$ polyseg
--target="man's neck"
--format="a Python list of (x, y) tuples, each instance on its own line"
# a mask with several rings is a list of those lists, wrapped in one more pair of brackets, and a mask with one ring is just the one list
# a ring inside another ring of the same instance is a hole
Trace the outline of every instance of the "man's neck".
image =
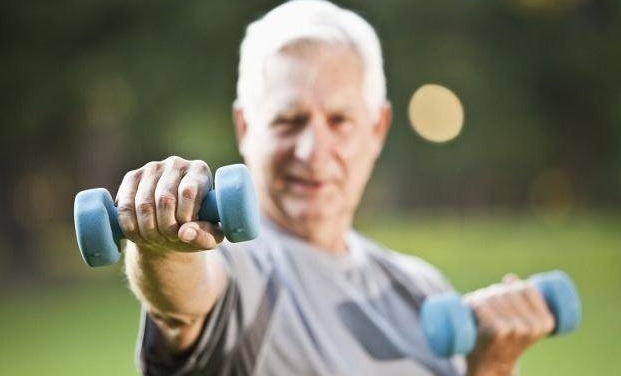
[(270, 215), (270, 213), (264, 213), (267, 219), (268, 219), (283, 230), (294, 236), (302, 239), (315, 247), (330, 253), (343, 253), (347, 252), (346, 235), (351, 226), (351, 220), (321, 220), (293, 221), (282, 216), (276, 215)]

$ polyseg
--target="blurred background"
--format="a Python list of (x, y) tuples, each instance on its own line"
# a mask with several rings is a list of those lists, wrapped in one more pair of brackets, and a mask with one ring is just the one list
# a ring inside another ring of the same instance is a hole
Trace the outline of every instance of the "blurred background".
[[(537, 344), (521, 361), (522, 375), (606, 375), (621, 370), (618, 339), (621, 334), (621, 101), (621, 4), (617, 1), (558, 0), (436, 1), (351, 1), (337, 3), (357, 10), (376, 27), (383, 43), (389, 95), (395, 112), (392, 130), (359, 212), (356, 227), (395, 250), (419, 255), (442, 269), (460, 291), (466, 291), (498, 281), (508, 270), (524, 275), (560, 268), (572, 275), (583, 297), (584, 321), (575, 334)], [(230, 116), (236, 78), (237, 50), (247, 24), (280, 2), (276, 1), (55, 1), (1, 2), (0, 6), (0, 96), (0, 336), (0, 375), (136, 375), (133, 361), (139, 306), (127, 289), (120, 265), (94, 270), (83, 265), (74, 239), (72, 216), (73, 197), (79, 190), (101, 186), (115, 192), (125, 171), (173, 154), (219, 166), (240, 161), (235, 145)], [(429, 136), (416, 120), (414, 93), (425, 84), (442, 85), (454, 94), (452, 105), (463, 117), (445, 138)]]

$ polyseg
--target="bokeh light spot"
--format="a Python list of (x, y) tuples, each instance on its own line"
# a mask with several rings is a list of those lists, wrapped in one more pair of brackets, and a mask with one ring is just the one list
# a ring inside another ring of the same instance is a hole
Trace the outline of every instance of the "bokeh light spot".
[(463, 127), (464, 115), (463, 107), (457, 95), (449, 89), (443, 86), (435, 84), (425, 84), (415, 91), (409, 103), (408, 110), (409, 119), (413, 128), (420, 136), (429, 141), (439, 143), (450, 141), (459, 135)]

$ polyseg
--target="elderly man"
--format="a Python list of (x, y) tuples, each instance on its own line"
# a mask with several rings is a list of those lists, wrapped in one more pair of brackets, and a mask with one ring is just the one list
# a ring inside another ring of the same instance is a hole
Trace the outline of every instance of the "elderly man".
[(228, 244), (216, 224), (197, 221), (198, 205), (213, 179), (206, 163), (173, 157), (160, 162), (152, 162), (125, 175), (117, 195), (120, 225), (128, 239), (125, 262), (131, 288), (141, 302), (144, 310), (139, 363), (144, 374), (267, 375), (458, 375), (512, 375), (519, 356), (527, 347), (552, 329), (553, 319), (533, 287), (522, 281), (505, 282), (471, 294), (469, 299), (476, 312), (481, 332), (476, 349), (468, 358), (439, 359), (430, 353), (416, 317), (423, 298), (451, 288), (436, 269), (416, 258), (389, 251), (352, 230), (352, 218), (385, 139), (391, 119), (391, 110), (386, 98), (380, 44), (372, 27), (356, 14), (320, 0), (300, 0), (282, 4), (248, 27), (241, 49), (237, 97), (233, 112), (239, 149), (251, 171), (258, 192), (262, 217), (261, 236), (252, 242)]

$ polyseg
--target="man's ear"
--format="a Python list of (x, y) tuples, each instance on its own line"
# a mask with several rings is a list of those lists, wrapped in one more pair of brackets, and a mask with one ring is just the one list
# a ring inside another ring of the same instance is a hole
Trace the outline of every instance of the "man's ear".
[(243, 109), (235, 105), (234, 105), (232, 110), (232, 114), (235, 130), (235, 134), (239, 152), (244, 157), (244, 150), (245, 138), (247, 133), (248, 125), (245, 118), (244, 114)]
[(373, 131), (374, 139), (376, 143), (377, 147), (377, 157), (381, 153), (387, 134), (392, 122), (392, 107), (390, 101), (385, 101), (380, 107), (378, 117), (373, 127)]

